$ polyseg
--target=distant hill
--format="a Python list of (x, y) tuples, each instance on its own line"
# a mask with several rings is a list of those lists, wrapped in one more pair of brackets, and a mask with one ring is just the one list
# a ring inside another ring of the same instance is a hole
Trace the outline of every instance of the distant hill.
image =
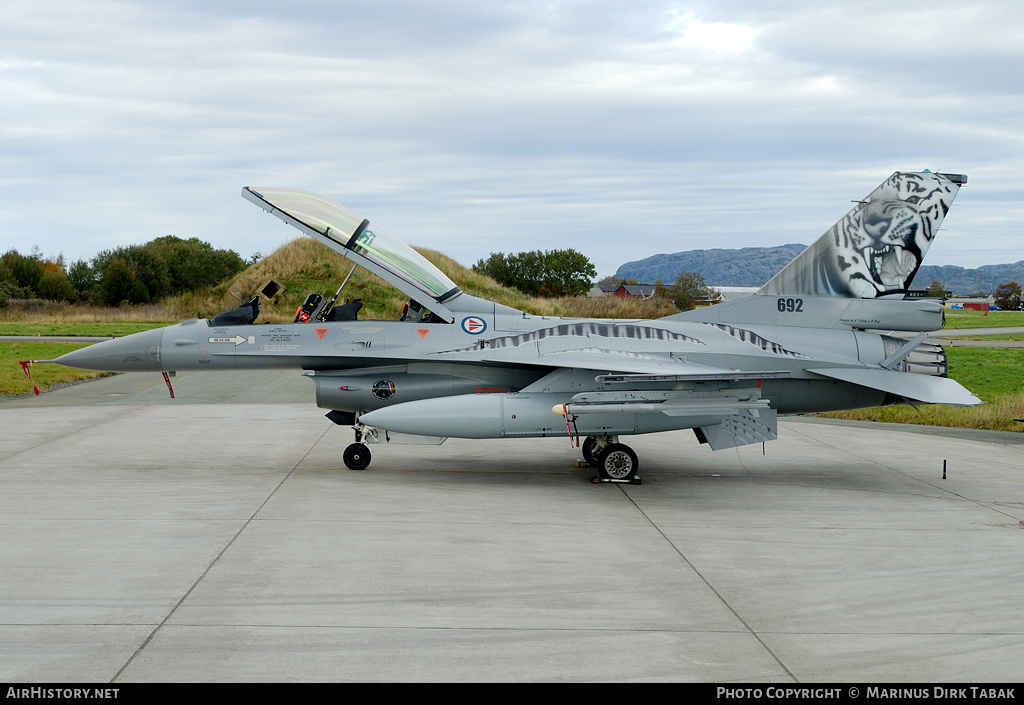
[[(699, 272), (708, 284), (720, 286), (762, 286), (807, 247), (798, 243), (773, 247), (752, 247), (736, 249), (707, 249), (655, 255), (642, 260), (624, 263), (615, 273), (615, 277), (636, 279), (640, 283), (653, 283), (659, 278), (666, 284), (673, 283), (681, 272)], [(913, 288), (928, 288), (933, 280), (939, 280), (946, 289), (960, 295), (968, 295), (975, 292), (993, 292), (999, 284), (1014, 281), (1024, 285), (1024, 260), (1009, 264), (985, 265), (974, 270), (952, 265), (922, 265), (912, 284)]]
[(985, 265), (974, 270), (952, 265), (922, 265), (918, 272), (912, 285), (916, 288), (927, 288), (934, 279), (943, 283), (945, 289), (959, 295), (969, 295), (976, 292), (994, 292), (998, 285), (1012, 281), (1024, 285), (1024, 260), (1009, 264)]
[(738, 249), (715, 249), (686, 251), (672, 254), (661, 254), (621, 265), (614, 275), (620, 278), (633, 278), (642, 283), (653, 283), (659, 278), (666, 284), (674, 283), (680, 272), (699, 272), (707, 283), (720, 286), (760, 286), (766, 282), (805, 249), (807, 245), (789, 244), (775, 247), (750, 247)]

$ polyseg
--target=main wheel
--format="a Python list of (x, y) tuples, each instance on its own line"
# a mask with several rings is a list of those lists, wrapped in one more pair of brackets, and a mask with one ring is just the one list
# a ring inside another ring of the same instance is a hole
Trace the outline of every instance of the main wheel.
[(582, 455), (589, 466), (593, 467), (597, 467), (598, 463), (598, 457), (600, 450), (597, 440), (592, 436), (588, 436), (584, 441), (582, 445)]
[(629, 447), (623, 444), (608, 444), (600, 455), (597, 463), (599, 475), (604, 478), (621, 481), (630, 481), (636, 476), (638, 469), (638, 460), (634, 451)]
[(343, 455), (343, 459), (346, 466), (352, 470), (363, 470), (370, 464), (371, 458), (371, 454), (367, 446), (361, 443), (353, 443), (346, 448)]

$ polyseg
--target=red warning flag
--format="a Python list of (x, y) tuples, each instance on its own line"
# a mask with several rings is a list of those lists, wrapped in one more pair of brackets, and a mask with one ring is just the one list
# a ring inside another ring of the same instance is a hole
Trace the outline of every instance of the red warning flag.
[(167, 372), (163, 372), (162, 375), (170, 394), (170, 398), (174, 399), (175, 397), (171, 382), (169, 376)]
[[(33, 361), (19, 361), (19, 363), (22, 367), (28, 379), (31, 380), (31, 374), (29, 368)], [(34, 383), (32, 383), (32, 388), (35, 395), (37, 396), (41, 393)]]

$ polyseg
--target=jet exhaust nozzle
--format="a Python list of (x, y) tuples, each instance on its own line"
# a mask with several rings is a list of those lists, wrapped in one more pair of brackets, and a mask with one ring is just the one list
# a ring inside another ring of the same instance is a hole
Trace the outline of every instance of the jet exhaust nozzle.
[[(941, 345), (924, 341), (914, 348), (897, 367), (897, 371), (907, 372), (931, 376), (948, 377), (948, 359), (945, 350)], [(882, 336), (885, 356), (894, 355), (909, 340), (888, 336)]]

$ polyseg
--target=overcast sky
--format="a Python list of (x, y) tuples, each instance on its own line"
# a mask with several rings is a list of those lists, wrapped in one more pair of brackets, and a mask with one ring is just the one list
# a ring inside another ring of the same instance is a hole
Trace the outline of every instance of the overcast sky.
[(244, 256), (272, 251), (298, 233), (238, 196), (243, 185), (308, 189), (338, 201), (407, 242), (439, 249), (467, 265), (492, 253), (573, 247), (591, 258), (603, 277), (627, 261), (680, 250), (810, 243), (894, 170), (939, 170), (969, 175), (926, 263), (974, 266), (1024, 260), (1024, 2), (890, 0), (835, 3), (802, 0), (685, 2), (498, 2), (459, 0), (346, 2), (37, 0), (5, 4), (0, 24), (0, 252), (13, 248), (87, 260), (104, 248), (145, 242), (165, 234), (200, 238)]

